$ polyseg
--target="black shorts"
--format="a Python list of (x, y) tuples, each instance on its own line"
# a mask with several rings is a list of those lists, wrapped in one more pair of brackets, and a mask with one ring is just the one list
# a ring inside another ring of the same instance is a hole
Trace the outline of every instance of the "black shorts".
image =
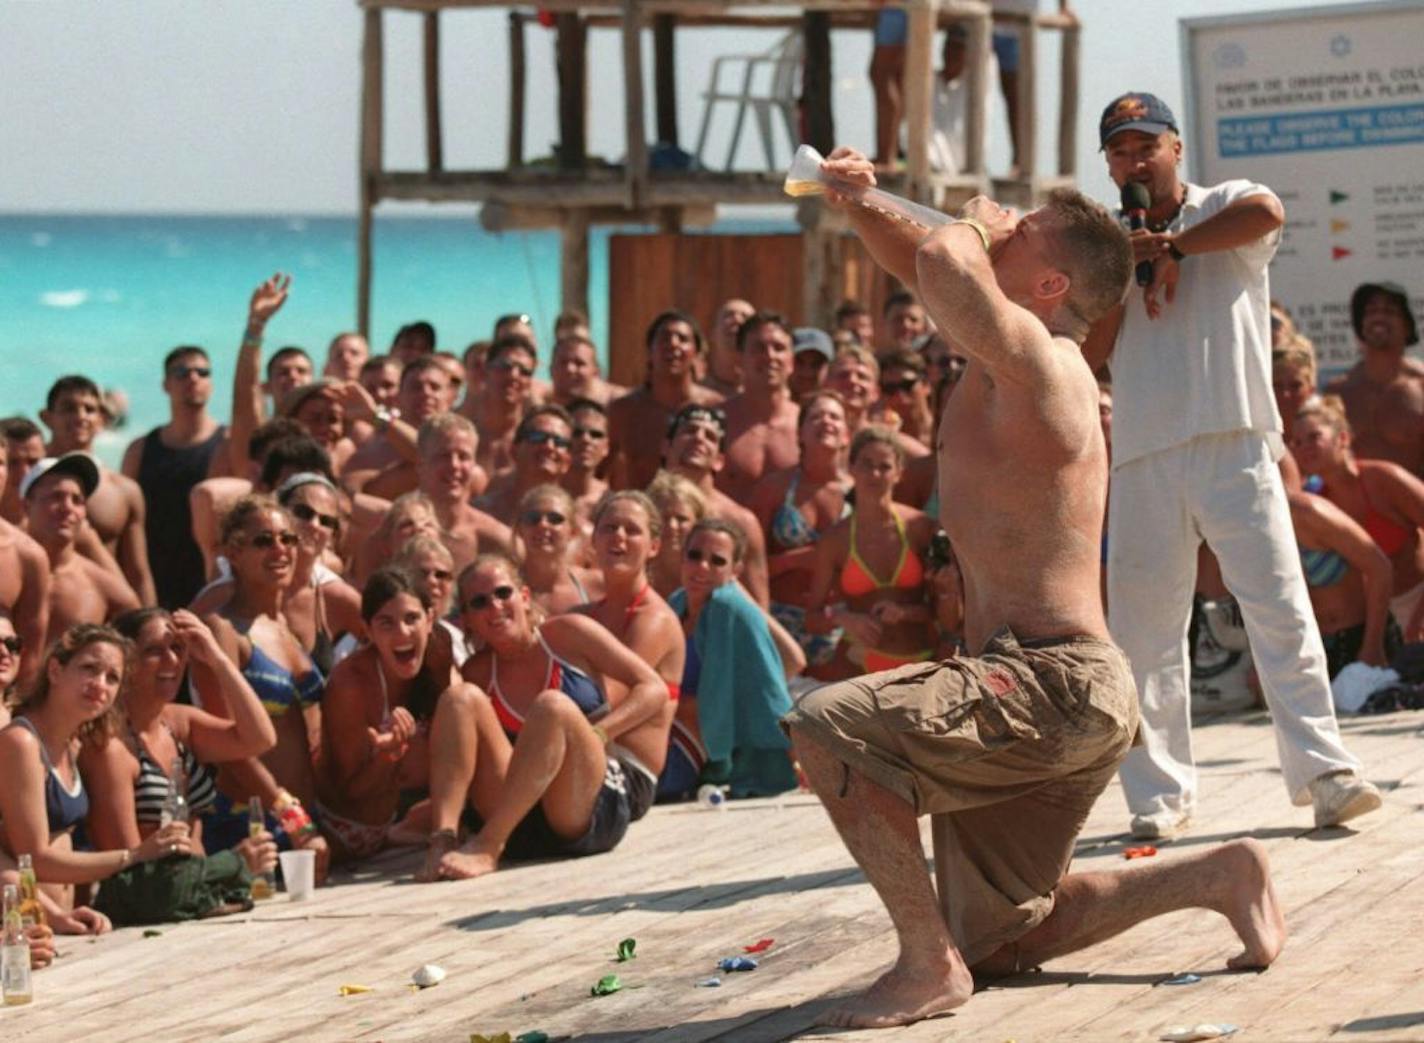
[(557, 834), (548, 823), (539, 804), (535, 806), (511, 834), (503, 857), (513, 860), (584, 856), (606, 852), (617, 846), (631, 823), (643, 817), (654, 802), (657, 779), (629, 757), (608, 756), (603, 784), (595, 800), (588, 827), (579, 838), (570, 839)]

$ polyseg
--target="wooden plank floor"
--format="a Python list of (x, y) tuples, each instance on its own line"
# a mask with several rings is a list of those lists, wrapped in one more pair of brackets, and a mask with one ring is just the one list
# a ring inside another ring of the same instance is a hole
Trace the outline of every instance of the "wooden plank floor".
[[(886, 917), (811, 796), (739, 803), (722, 812), (686, 807), (655, 808), (615, 853), (587, 860), (518, 866), (484, 880), (424, 886), (407, 883), (417, 856), (396, 854), (297, 905), (280, 896), (244, 917), (166, 927), (156, 939), (131, 928), (97, 940), (65, 939), (57, 966), (38, 975), (34, 1006), (0, 1010), (0, 1040), (468, 1040), (470, 1033), (535, 1030), (586, 1041), (767, 1041), (791, 1038), (854, 1040), (1152, 1040), (1168, 1025), (1226, 1021), (1242, 1027), (1238, 1040), (1424, 1040), (1424, 714), (1345, 721), (1347, 741), (1386, 792), (1386, 807), (1352, 829), (1312, 830), (1309, 810), (1289, 806), (1281, 785), (1271, 727), (1262, 713), (1205, 721), (1195, 732), (1204, 775), (1198, 831), (1161, 851), (1160, 858), (1233, 836), (1252, 834), (1268, 845), (1292, 937), (1280, 960), (1267, 974), (1226, 974), (1223, 963), (1237, 945), (1224, 920), (1208, 911), (1177, 913), (977, 995), (955, 1015), (880, 1034), (816, 1031), (814, 1019), (833, 998), (868, 983), (896, 951)], [(1079, 868), (1121, 865), (1126, 812), (1115, 784), (1100, 800), (1079, 844)], [(698, 988), (720, 958), (767, 936), (777, 941), (756, 972), (723, 976), (721, 988)], [(405, 988), (412, 970), (429, 961), (449, 972), (443, 985), (418, 993)], [(612, 996), (592, 999), (589, 986), (613, 972), (628, 986)], [(1167, 988), (1160, 982), (1186, 970), (1203, 976), (1199, 984)], [(614, 964), (616, 944), (636, 937), (637, 959)], [(373, 985), (373, 992), (342, 998), (339, 985)]]

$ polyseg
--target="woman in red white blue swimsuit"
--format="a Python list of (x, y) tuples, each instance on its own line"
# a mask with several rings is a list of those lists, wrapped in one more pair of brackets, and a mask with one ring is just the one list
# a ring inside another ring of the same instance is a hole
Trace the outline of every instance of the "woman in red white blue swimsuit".
[[(657, 775), (649, 766), (666, 751), (668, 687), (654, 670), (594, 620), (575, 614), (540, 619), (514, 565), (500, 555), (482, 555), (461, 575), (459, 587), (463, 624), (480, 639), (482, 650), (466, 662), (462, 675), (488, 693), (505, 740), (513, 745), (499, 797), (465, 846), (444, 852), (438, 863), (439, 875), (450, 879), (478, 876), (496, 869), (502, 857), (578, 856), (610, 850), (652, 803)], [(480, 748), (497, 747), (502, 734), (480, 730)]]

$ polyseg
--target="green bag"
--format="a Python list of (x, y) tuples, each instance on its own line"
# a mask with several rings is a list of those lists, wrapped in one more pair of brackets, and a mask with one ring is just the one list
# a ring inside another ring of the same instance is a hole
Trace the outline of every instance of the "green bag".
[(251, 876), (243, 859), (234, 850), (225, 850), (209, 856), (176, 855), (132, 865), (101, 883), (94, 907), (108, 916), (117, 927), (198, 919), (252, 909)]

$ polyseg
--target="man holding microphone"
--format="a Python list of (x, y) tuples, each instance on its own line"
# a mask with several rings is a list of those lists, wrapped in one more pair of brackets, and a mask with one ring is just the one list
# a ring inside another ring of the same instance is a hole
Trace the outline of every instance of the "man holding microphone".
[(1203, 188), (1178, 177), (1183, 147), (1174, 115), (1151, 93), (1128, 93), (1109, 103), (1100, 120), (1100, 143), (1127, 210), (1146, 193), (1145, 210), (1131, 236), (1141, 289), (1096, 324), (1083, 348), (1094, 369), (1112, 356), (1114, 424), (1107, 583), (1111, 632), (1132, 663), (1141, 702), (1142, 744), (1130, 751), (1120, 771), (1136, 837), (1169, 838), (1188, 828), (1197, 796), (1190, 730), (1188, 626), (1199, 545), (1205, 540), (1221, 562), (1225, 580), (1241, 607), (1277, 736), (1283, 776), (1293, 804), (1313, 804), (1316, 826), (1335, 825), (1379, 807), (1381, 797), (1340, 742), (1320, 638), (1303, 578), (1283, 485), (1276, 466), (1284, 450), (1271, 385), (1268, 267), (1279, 241), (1285, 213), (1277, 196), (1265, 186), (1238, 179)]

